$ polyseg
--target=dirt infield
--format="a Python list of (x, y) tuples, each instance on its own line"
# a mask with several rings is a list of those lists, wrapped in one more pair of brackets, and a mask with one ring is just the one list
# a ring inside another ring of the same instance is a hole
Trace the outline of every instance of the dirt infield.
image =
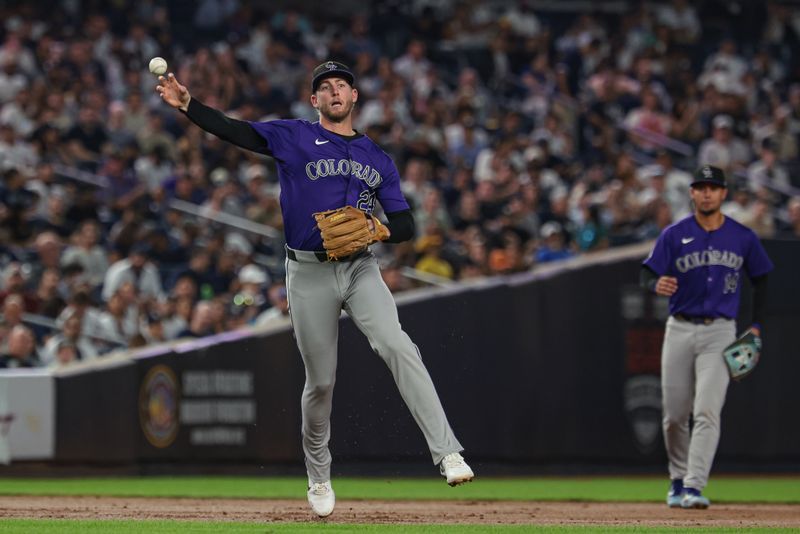
[(152, 498), (7, 496), (0, 498), (0, 518), (77, 519), (140, 519), (260, 522), (314, 522), (384, 524), (423, 524), (430, 523), (453, 524), (610, 525), (661, 526), (783, 527), (800, 528), (800, 505), (753, 505), (729, 504), (715, 505), (707, 510), (670, 510), (664, 505), (649, 503), (608, 503), (449, 501), (339, 501), (333, 515), (323, 521), (311, 515), (306, 502), (298, 500)]

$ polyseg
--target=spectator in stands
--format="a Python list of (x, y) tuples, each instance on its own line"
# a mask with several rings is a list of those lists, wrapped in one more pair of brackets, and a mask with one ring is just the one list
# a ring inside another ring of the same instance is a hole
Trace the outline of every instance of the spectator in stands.
[(44, 213), (36, 215), (30, 222), (30, 228), (37, 234), (44, 232), (51, 232), (56, 234), (60, 239), (65, 240), (73, 233), (75, 226), (75, 222), (70, 216), (68, 203), (69, 201), (65, 193), (58, 192), (58, 193), (47, 196), (44, 205)]
[(689, 4), (688, 0), (671, 0), (670, 2), (657, 6), (656, 11), (656, 21), (670, 30), (675, 41), (681, 45), (692, 45), (699, 39), (701, 32), (701, 25), (695, 8)]
[(127, 128), (125, 123), (126, 113), (125, 115), (126, 107), (124, 103), (120, 101), (114, 101), (109, 105), (108, 112), (108, 120), (107, 125), (109, 140), (113, 151), (122, 151), (125, 147), (133, 145), (136, 141), (133, 131)]
[(55, 359), (49, 364), (50, 367), (57, 368), (64, 367), (77, 362), (81, 361), (79, 357), (79, 352), (75, 346), (66, 341), (63, 341), (57, 346)]
[(425, 232), (429, 228), (436, 227), (446, 231), (450, 229), (452, 225), (450, 218), (446, 210), (442, 205), (440, 190), (434, 187), (429, 187), (424, 191), (422, 203), (414, 212), (415, 225), (420, 231)]
[(215, 334), (214, 328), (213, 319), (212, 303), (205, 301), (200, 301), (195, 305), (187, 328), (177, 334), (177, 338), (197, 338)]
[(30, 269), (29, 284), (37, 285), (43, 273), (49, 269), (54, 269), (58, 270), (61, 266), (60, 260), (63, 247), (63, 242), (55, 232), (45, 231), (36, 236), (34, 243), (34, 254), (29, 263)]
[(752, 218), (752, 213), (754, 206), (754, 195), (747, 186), (747, 184), (740, 184), (729, 193), (729, 197), (723, 204), (721, 210), (725, 216), (730, 217), (740, 223), (745, 224)]
[(650, 88), (644, 88), (641, 94), (641, 106), (630, 111), (624, 119), (625, 125), (628, 129), (629, 136), (633, 144), (642, 152), (648, 154), (653, 154), (659, 145), (659, 141), (664, 139), (671, 133), (672, 125), (672, 119), (662, 111), (659, 98)]
[(779, 235), (779, 237), (787, 239), (800, 239), (800, 196), (792, 198), (787, 204), (788, 218), (788, 223), (782, 230)]
[(523, 256), (520, 234), (510, 229), (504, 229), (494, 248), (490, 251), (488, 261), (489, 270), (491, 274), (508, 274), (520, 271), (529, 267)]
[[(792, 161), (796, 161), (800, 155), (800, 141), (797, 140), (796, 131), (797, 127), (800, 126), (800, 122), (792, 118), (792, 110), (785, 105), (776, 107), (772, 116), (772, 124), (765, 128), (764, 135), (772, 140), (778, 160), (784, 164)], [(800, 85), (796, 85), (790, 91), (790, 101), (796, 98), (800, 106)]]
[(402, 273), (400, 265), (396, 261), (392, 260), (381, 267), (381, 274), (384, 282), (392, 293), (396, 293), (408, 290), (413, 287), (412, 281)]
[(160, 314), (155, 312), (143, 316), (140, 322), (139, 330), (144, 339), (147, 344), (151, 344), (162, 343), (168, 341), (167, 334), (164, 327), (164, 323)]
[(580, 201), (581, 219), (580, 223), (575, 226), (573, 239), (579, 251), (586, 252), (586, 251), (603, 249), (608, 247), (607, 228), (601, 216), (601, 210), (598, 204), (592, 202), (590, 197), (587, 195)]
[(194, 277), (186, 273), (182, 273), (177, 279), (172, 289), (169, 294), (171, 298), (179, 299), (184, 298), (188, 299), (195, 303), (198, 300), (199, 294), (198, 286)]
[(281, 281), (272, 284), (267, 291), (267, 296), (271, 307), (259, 314), (252, 323), (257, 327), (273, 324), (288, 324), (289, 320), (289, 306), (285, 284)]
[(760, 238), (765, 239), (774, 237), (776, 230), (776, 226), (775, 219), (772, 213), (771, 199), (771, 195), (769, 191), (764, 191), (757, 194), (753, 206), (745, 220), (745, 225), (754, 231)]
[(686, 199), (686, 193), (689, 189), (692, 178), (690, 173), (684, 170), (675, 167), (673, 157), (668, 150), (660, 150), (655, 161), (663, 169), (665, 182), (665, 199), (668, 203), (671, 211), (673, 220), (679, 220), (690, 213), (689, 203)]
[(3, 270), (0, 286), (0, 304), (4, 303), (7, 296), (15, 294), (23, 298), (26, 307), (35, 307), (36, 303), (35, 297), (28, 291), (26, 283), (26, 270), (20, 262), (12, 261), (7, 264)]
[(156, 267), (148, 258), (150, 247), (146, 243), (138, 242), (131, 248), (127, 258), (119, 260), (110, 266), (105, 277), (102, 290), (102, 299), (107, 302), (123, 283), (131, 281), (142, 299), (149, 300), (161, 300), (164, 296), (160, 275)]
[(432, 275), (443, 279), (452, 280), (454, 277), (454, 268), (447, 260), (442, 257), (442, 248), (444, 244), (444, 240), (441, 229), (433, 227), (428, 232), (416, 240), (415, 247), (420, 256), (414, 267), (418, 272)]
[(32, 169), (39, 163), (37, 155), (33, 146), (20, 136), (10, 124), (6, 124), (0, 123), (0, 170), (5, 171), (14, 169), (19, 172), (27, 172)]
[[(785, 169), (777, 160), (777, 156), (773, 142), (770, 138), (766, 138), (761, 142), (760, 153), (760, 158), (749, 165), (747, 169), (747, 175), (749, 186), (755, 193), (765, 189), (769, 192), (776, 191), (788, 192), (790, 186), (790, 182), (788, 173)], [(776, 194), (775, 199), (780, 198)]]
[(541, 243), (535, 254), (535, 263), (545, 263), (566, 259), (575, 255), (566, 247), (562, 227), (558, 222), (550, 221), (541, 226)]
[(70, 295), (67, 301), (67, 306), (64, 308), (56, 319), (56, 325), (58, 329), (62, 328), (66, 318), (71, 316), (74, 313), (81, 317), (82, 329), (82, 334), (94, 339), (100, 332), (100, 320), (101, 312), (96, 306), (87, 288), (79, 288)]
[(0, 317), (0, 350), (7, 346), (8, 341), (8, 337), (13, 328), (22, 324), (22, 315), (26, 312), (24, 300), (22, 295), (14, 293), (9, 295), (4, 299), (2, 307), (2, 317)]
[(36, 349), (35, 339), (30, 329), (23, 325), (17, 324), (9, 331), (7, 342), (2, 350), (0, 350), (0, 368), (38, 367), (40, 364)]
[[(193, 300), (197, 298), (202, 287), (206, 284), (213, 285), (212, 257), (206, 248), (197, 246), (192, 250), (187, 267), (179, 272), (174, 280), (171, 281), (172, 293), (175, 291), (175, 287), (183, 277), (191, 280), (193, 287), (193, 291), (189, 295)], [(189, 289), (185, 283), (180, 292), (184, 292)]]
[(148, 191), (146, 187), (137, 177), (134, 169), (123, 151), (111, 152), (103, 161), (97, 173), (106, 178), (107, 182), (101, 190), (101, 197), (105, 206), (111, 209), (117, 218), (126, 210), (132, 209), (137, 210)]
[(19, 67), (17, 57), (11, 54), (5, 54), (0, 60), (0, 104), (4, 104), (13, 100), (18, 92), (22, 91), (28, 84), (26, 77)]
[(165, 339), (175, 339), (183, 331), (188, 327), (191, 317), (195, 302), (189, 298), (177, 298), (171, 297), (156, 306), (155, 312), (159, 315), (164, 333)]
[(83, 266), (83, 272), (90, 285), (95, 288), (101, 286), (108, 268), (108, 259), (104, 248), (99, 244), (100, 230), (97, 222), (90, 219), (82, 222), (72, 237), (73, 244), (65, 249), (61, 257), (61, 265), (67, 265), (73, 263), (77, 263)]
[(41, 352), (41, 365), (48, 365), (56, 363), (63, 364), (73, 361), (87, 361), (98, 357), (98, 351), (90, 339), (82, 334), (82, 317), (75, 312), (64, 320), (61, 332), (50, 337), (45, 344)]
[(28, 178), (25, 184), (26, 189), (30, 190), (36, 194), (37, 200), (35, 210), (32, 216), (34, 220), (44, 218), (48, 210), (48, 201), (51, 196), (58, 196), (62, 197), (62, 203), (67, 194), (67, 188), (64, 184), (60, 183), (56, 175), (52, 164), (48, 162), (41, 162), (36, 168), (33, 175)]
[[(6, 240), (17, 243), (22, 243), (31, 237), (30, 218), (32, 213), (32, 209), (37, 203), (37, 195), (25, 188), (25, 178), (20, 171), (15, 168), (11, 168), (2, 172), (2, 184), (0, 184), (0, 235), (4, 235)], [(0, 139), (0, 153), (6, 149)], [(0, 169), (3, 163), (0, 159)], [(0, 126), (0, 132), (4, 127)], [(5, 130), (10, 129), (5, 126)]]
[(109, 139), (97, 110), (89, 106), (82, 106), (79, 111), (77, 123), (68, 131), (64, 138), (69, 151), (70, 162), (82, 168), (93, 171), (97, 169), (103, 148)]
[(242, 325), (252, 323), (256, 317), (266, 310), (270, 305), (266, 298), (264, 289), (269, 286), (269, 278), (262, 268), (254, 264), (248, 264), (241, 269), (238, 275), (238, 290), (233, 296), (230, 308), (232, 314), (236, 319), (238, 325)]
[(712, 122), (713, 126), (713, 133), (711, 138), (704, 141), (700, 146), (698, 157), (698, 165), (714, 165), (724, 170), (727, 174), (744, 171), (745, 165), (750, 159), (750, 151), (746, 143), (734, 134), (733, 130), (734, 124), (733, 119), (728, 115), (723, 114), (715, 116)]
[(58, 271), (54, 269), (48, 269), (43, 272), (38, 284), (30, 296), (30, 303), (27, 307), (30, 312), (36, 314), (51, 318), (56, 318), (66, 305), (65, 301), (59, 292), (59, 286), (61, 282), (60, 276)]
[(99, 315), (99, 334), (103, 339), (117, 346), (127, 346), (130, 342), (139, 332), (139, 311), (136, 304), (135, 298), (132, 294), (131, 282), (127, 282), (113, 293), (106, 304), (106, 309)]
[(410, 83), (415, 80), (422, 79), (433, 66), (427, 57), (427, 50), (424, 42), (418, 39), (412, 39), (407, 45), (405, 53), (394, 61), (392, 65), (394, 72), (406, 81)]

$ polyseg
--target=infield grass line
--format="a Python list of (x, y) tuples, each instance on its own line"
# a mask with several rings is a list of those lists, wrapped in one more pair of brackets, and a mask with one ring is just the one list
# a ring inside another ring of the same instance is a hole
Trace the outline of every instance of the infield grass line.
[[(667, 481), (660, 477), (606, 477), (478, 478), (472, 483), (451, 489), (439, 478), (409, 478), (391, 479), (375, 477), (371, 478), (334, 478), (333, 483), (337, 494), (341, 499), (364, 500), (492, 500), (606, 502), (663, 502), (667, 489)], [(80, 495), (128, 497), (243, 498), (274, 499), (305, 499), (306, 480), (298, 477), (150, 477), (41, 479), (35, 478), (0, 478), (0, 495)], [(704, 492), (716, 503), (773, 503), (800, 504), (800, 476), (752, 477), (727, 477), (714, 477)]]

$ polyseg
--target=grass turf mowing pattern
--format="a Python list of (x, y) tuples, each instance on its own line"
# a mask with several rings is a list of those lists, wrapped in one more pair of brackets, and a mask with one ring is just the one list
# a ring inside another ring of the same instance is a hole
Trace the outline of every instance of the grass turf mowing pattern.
[[(457, 488), (451, 488), (438, 478), (424, 479), (341, 478), (332, 480), (338, 496), (343, 499), (406, 500), (489, 500), (662, 502), (669, 482), (663, 477), (626, 477), (492, 478), (487, 477)], [(305, 499), (306, 479), (278, 477), (137, 477), (133, 478), (42, 479), (0, 478), (0, 495), (95, 495), (129, 497), (257, 498), (274, 498)], [(800, 477), (740, 477), (715, 476), (704, 492), (716, 502), (800, 503)]]
[[(323, 523), (304, 524), (212, 522), (157, 521), (62, 520), (0, 520), (0, 530), (5, 534), (26, 534), (33, 532), (40, 534), (76, 534), (91, 533), (138, 534), (145, 531), (149, 534), (208, 534), (222, 532), (229, 534), (265, 534), (270, 533), (309, 534), (321, 532), (381, 532), (411, 534), (463, 534), (482, 533), (561, 532), (566, 533), (577, 532), (581, 534), (607, 532), (633, 533), (637, 532), (673, 534), (677, 529), (665, 527), (592, 526), (518, 525), (396, 525), (327, 524)], [(756, 533), (761, 532), (793, 532), (793, 529), (773, 528), (754, 528), (732, 529), (728, 527), (696, 527), (691, 530), (707, 533), (740, 532)]]

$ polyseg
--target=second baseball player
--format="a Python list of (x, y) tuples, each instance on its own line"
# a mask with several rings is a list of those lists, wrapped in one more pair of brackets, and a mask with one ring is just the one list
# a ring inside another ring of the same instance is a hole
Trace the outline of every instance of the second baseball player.
[[(690, 191), (695, 213), (666, 228), (660, 235), (650, 256), (644, 261), (641, 271), (641, 281), (644, 286), (660, 295), (669, 297), (670, 316), (667, 322), (662, 354), (663, 430), (671, 481), (666, 503), (671, 507), (707, 508), (711, 501), (701, 493), (707, 483), (720, 436), (720, 417), (730, 378), (721, 353), (734, 340), (742, 280), (745, 273), (750, 277), (754, 289), (751, 331), (759, 335), (765, 318), (767, 273), (774, 268), (754, 231), (721, 214), (720, 207), (728, 192), (724, 172), (716, 167), (706, 165), (697, 169)], [(690, 416), (694, 421), (690, 433)]]

